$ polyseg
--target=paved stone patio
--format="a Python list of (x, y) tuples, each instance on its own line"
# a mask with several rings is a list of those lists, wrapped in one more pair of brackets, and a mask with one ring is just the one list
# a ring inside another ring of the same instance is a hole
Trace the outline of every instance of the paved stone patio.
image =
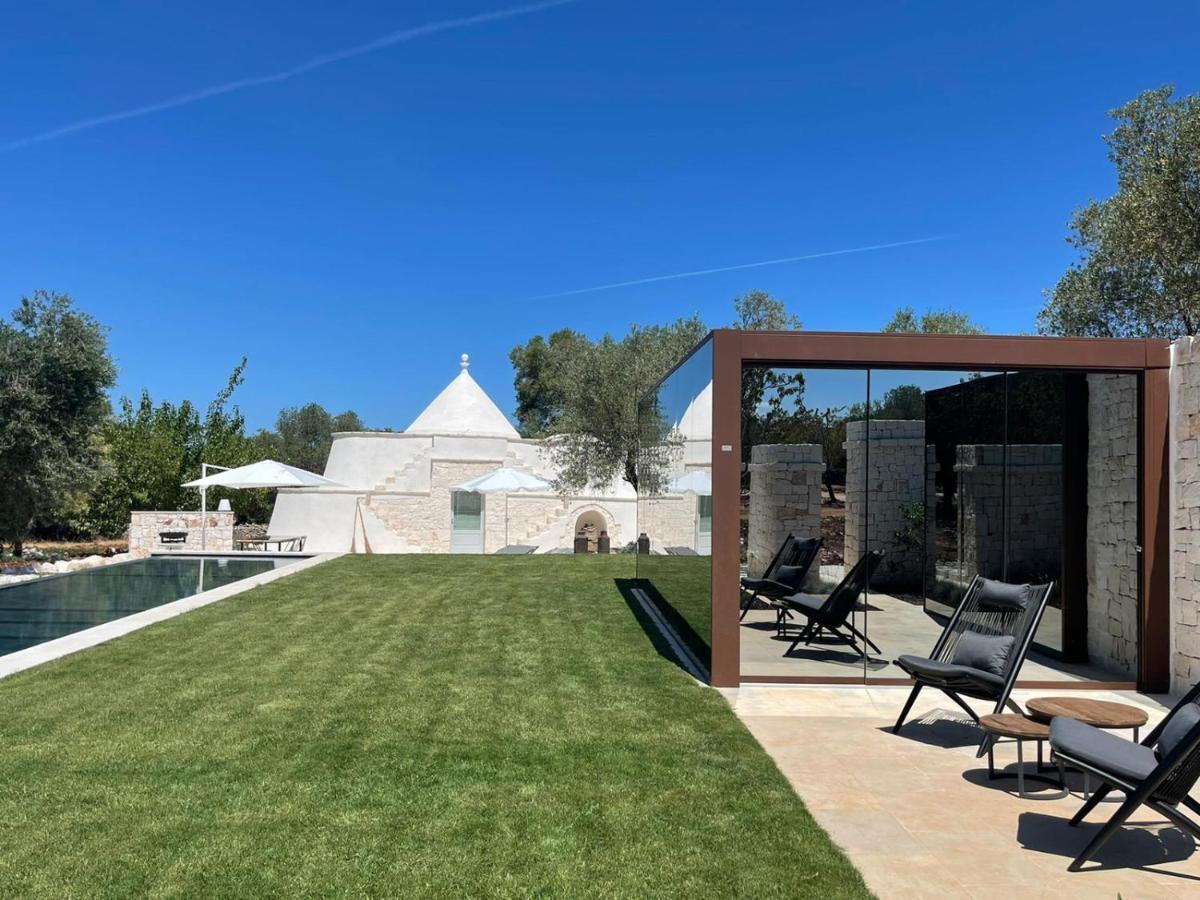
[[(900, 736), (889, 731), (908, 692), (902, 688), (829, 687), (749, 685), (724, 692), (741, 719), (774, 759), (823, 828), (846, 851), (879, 898), (1091, 898), (1200, 898), (1200, 852), (1190, 837), (1145, 809), (1135, 816), (1135, 826), (1115, 836), (1099, 855), (1099, 869), (1070, 874), (1067, 866), (1116, 806), (1106, 802), (1078, 829), (1066, 824), (1081, 804), (1079, 780), (1069, 780), (1075, 792), (1066, 799), (1018, 799), (1015, 778), (987, 779), (986, 759), (975, 759), (979, 733), (948, 699), (932, 691), (922, 695)], [(1166, 699), (1130, 693), (1075, 692), (1071, 694), (1136, 704), (1149, 710), (1151, 728), (1164, 715)], [(1002, 744), (996, 752), (997, 767), (1016, 765), (1015, 746)], [(1019, 704), (1051, 691), (1015, 691)]]
[[(862, 657), (843, 644), (830, 641), (818, 641), (807, 647), (801, 646), (790, 656), (782, 656), (792, 641), (776, 637), (774, 610), (753, 608), (747, 614), (740, 631), (740, 654), (743, 677), (786, 676), (851, 677), (863, 675), (864, 666)], [(864, 610), (861, 604), (853, 619), (855, 626), (862, 630), (882, 649), (882, 654), (872, 653), (866, 675), (872, 678), (904, 678), (908, 676), (892, 662), (900, 654), (928, 655), (943, 629), (943, 623), (926, 614), (921, 606), (878, 592), (871, 592)], [(1130, 676), (1091, 665), (1070, 664), (1044, 656), (1033, 649), (1022, 668), (1021, 679), (1029, 681), (1127, 681)], [(1053, 644), (1058, 610), (1048, 610), (1038, 634)]]

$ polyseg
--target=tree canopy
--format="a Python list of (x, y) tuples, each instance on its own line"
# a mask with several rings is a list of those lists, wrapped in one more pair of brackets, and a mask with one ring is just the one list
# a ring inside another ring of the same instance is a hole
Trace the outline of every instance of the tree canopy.
[(68, 296), (40, 290), (23, 299), (9, 321), (0, 322), (0, 542), (10, 542), (16, 555), (21, 553), (24, 540), (34, 520), (68, 503), (71, 496), (86, 490), (95, 475), (100, 453), (98, 431), (109, 409), (106, 391), (115, 382), (115, 368), (108, 352), (105, 331), (94, 318), (75, 309)]
[[(197, 491), (180, 486), (200, 476), (201, 462), (233, 467), (256, 461), (259, 457), (245, 433), (244, 418), (237, 406), (230, 403), (235, 390), (243, 383), (246, 364), (244, 357), (203, 413), (187, 399), (178, 404), (166, 401), (155, 404), (149, 392), (144, 389), (136, 403), (127, 397), (121, 399), (118, 413), (103, 428), (104, 463), (79, 530), (106, 535), (120, 534), (128, 524), (131, 509), (162, 510), (191, 509), (197, 506)], [(223, 491), (214, 488), (208, 495), (213, 505), (223, 496), (227, 496), (239, 518), (259, 521), (270, 508), (267, 491)]]
[(898, 309), (881, 331), (888, 333), (959, 334), (985, 334), (985, 329), (966, 314), (949, 309), (931, 309), (918, 315), (912, 306), (906, 306)]
[(1119, 124), (1105, 139), (1117, 175), (1118, 191), (1106, 200), (1093, 200), (1073, 215), (1069, 243), (1080, 251), (1081, 257), (1047, 293), (1045, 306), (1037, 319), (1041, 333), (1093, 336), (1153, 336), (1171, 338), (1195, 333), (1200, 321), (1200, 94), (1171, 99), (1175, 88), (1167, 86), (1146, 92), (1109, 114)]
[(333, 416), (320, 404), (310, 403), (303, 406), (283, 408), (278, 415), (274, 432), (261, 430), (252, 438), (262, 457), (270, 458), (320, 474), (324, 471), (332, 444), (334, 432), (363, 431), (367, 428), (357, 413), (351, 410)]

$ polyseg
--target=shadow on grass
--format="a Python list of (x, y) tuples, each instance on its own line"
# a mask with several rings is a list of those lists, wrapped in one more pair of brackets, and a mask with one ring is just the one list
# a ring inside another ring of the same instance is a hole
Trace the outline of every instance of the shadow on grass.
[[(618, 578), (613, 581), (630, 610), (658, 653), (691, 677), (692, 674), (682, 662), (654, 621), (649, 617), (633, 592), (635, 588), (640, 588), (643, 593), (658, 609), (669, 625), (707, 668), (709, 663), (708, 647), (699, 642), (699, 637), (681, 616), (671, 608), (646, 582), (628, 578)], [(701, 654), (698, 644), (704, 648)]]

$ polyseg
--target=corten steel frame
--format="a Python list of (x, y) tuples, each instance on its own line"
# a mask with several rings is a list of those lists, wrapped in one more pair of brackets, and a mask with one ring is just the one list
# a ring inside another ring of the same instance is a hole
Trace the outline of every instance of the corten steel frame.
[[(1138, 375), (1140, 406), (1140, 589), (1137, 688), (1147, 692), (1166, 692), (1169, 683), (1170, 487), (1167, 483), (1170, 347), (1165, 340), (1135, 339), (965, 336), (865, 333), (763, 332), (723, 329), (712, 331), (713, 379), (713, 476), (711, 681), (714, 686), (731, 687), (741, 684), (739, 615), (741, 424), (741, 382), (743, 365), (757, 366), (992, 371), (1032, 370), (1079, 371)], [(907, 678), (768, 676), (748, 674), (752, 681), (786, 683), (912, 684)], [(1070, 688), (1071, 682), (1019, 681), (1017, 687)], [(1078, 682), (1078, 687), (1129, 687), (1127, 683)]]

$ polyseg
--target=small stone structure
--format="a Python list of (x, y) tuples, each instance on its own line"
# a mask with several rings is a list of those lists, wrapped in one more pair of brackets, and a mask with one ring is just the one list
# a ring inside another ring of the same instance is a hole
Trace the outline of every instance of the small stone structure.
[(1088, 392), (1087, 553), (1087, 648), (1090, 661), (1136, 679), (1138, 620), (1138, 481), (1137, 380), (1133, 375), (1087, 375)]
[(1172, 692), (1182, 693), (1200, 680), (1200, 339), (1185, 336), (1172, 345), (1172, 436), (1173, 492), (1172, 565), (1173, 587), (1171, 605)]
[[(233, 550), (234, 513), (230, 511), (209, 511), (204, 518), (199, 511), (133, 511), (131, 515), (128, 538), (130, 552), (147, 551), (183, 551), (228, 552)], [(186, 539), (181, 543), (162, 543), (161, 534), (166, 532), (186, 533)], [(202, 549), (202, 530), (206, 531)]]
[(824, 468), (821, 446), (814, 444), (762, 444), (751, 448), (747, 561), (749, 575), (760, 578), (789, 531), (801, 540), (821, 535), (821, 496)]
[(932, 496), (932, 482), (936, 469), (932, 452), (925, 444), (925, 423), (920, 420), (879, 420), (847, 422), (845, 449), (847, 453), (844, 557), (847, 566), (853, 565), (868, 549), (881, 550), (885, 554), (872, 584), (902, 590), (920, 591), (926, 572), (933, 573), (932, 522), (926, 522), (926, 495)]

